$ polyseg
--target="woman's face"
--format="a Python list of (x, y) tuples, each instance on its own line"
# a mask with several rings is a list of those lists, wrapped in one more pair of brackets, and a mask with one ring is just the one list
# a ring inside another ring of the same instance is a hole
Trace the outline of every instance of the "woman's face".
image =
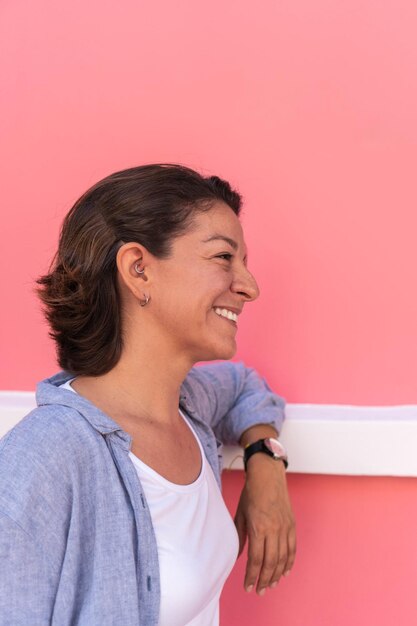
[[(166, 260), (158, 259), (155, 278), (149, 289), (151, 297), (149, 312), (160, 327), (160, 332), (174, 344), (175, 351), (183, 351), (193, 362), (218, 359), (229, 359), (236, 353), (236, 336), (239, 319), (235, 322), (218, 315), (214, 308), (234, 310), (240, 314), (245, 303), (255, 300), (260, 295), (256, 281), (247, 268), (246, 249), (241, 225), (239, 219), (230, 207), (222, 202), (218, 202), (208, 211), (196, 214), (192, 230), (174, 240), (172, 257)], [(230, 238), (230, 243), (218, 237)]]

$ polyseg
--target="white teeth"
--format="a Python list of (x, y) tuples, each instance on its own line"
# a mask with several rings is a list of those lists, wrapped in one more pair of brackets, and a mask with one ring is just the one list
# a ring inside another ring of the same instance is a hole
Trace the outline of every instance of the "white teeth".
[(219, 315), (227, 318), (236, 322), (237, 322), (237, 314), (233, 313), (233, 312), (226, 309), (214, 308), (215, 312)]

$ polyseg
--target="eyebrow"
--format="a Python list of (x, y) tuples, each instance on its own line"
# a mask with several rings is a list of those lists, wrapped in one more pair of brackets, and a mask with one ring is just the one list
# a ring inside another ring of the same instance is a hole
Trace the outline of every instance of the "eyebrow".
[[(236, 252), (238, 248), (238, 245), (236, 241), (224, 235), (219, 234), (215, 234), (213, 235), (212, 235), (208, 238), (201, 241), (204, 243), (210, 242), (216, 240), (223, 240), (227, 242)], [(246, 261), (248, 257), (247, 253), (244, 258)]]

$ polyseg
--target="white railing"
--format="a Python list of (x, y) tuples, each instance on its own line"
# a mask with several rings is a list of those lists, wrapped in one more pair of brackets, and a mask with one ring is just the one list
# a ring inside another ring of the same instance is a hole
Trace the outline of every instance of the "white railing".
[[(289, 463), (288, 472), (316, 474), (405, 476), (417, 476), (417, 405), (383, 406), (324, 405), (308, 404), (286, 404), (286, 417), (280, 438), (288, 451)], [(34, 392), (0, 391), (0, 438), (36, 405)], [(224, 468), (243, 469), (241, 447), (226, 447), (224, 451)]]

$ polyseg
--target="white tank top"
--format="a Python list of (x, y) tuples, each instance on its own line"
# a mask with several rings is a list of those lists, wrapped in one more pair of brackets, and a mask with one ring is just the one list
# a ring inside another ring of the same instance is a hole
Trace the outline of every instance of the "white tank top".
[[(226, 507), (211, 467), (206, 458), (200, 440), (180, 409), (180, 414), (193, 433), (199, 445), (201, 456), (201, 471), (197, 479), (191, 484), (181, 485), (170, 482), (144, 463), (131, 452), (129, 454), (140, 479), (150, 511), (157, 544), (160, 575), (161, 597), (159, 626), (219, 626), (219, 599), (224, 584), (237, 558), (239, 543), (235, 525)], [(75, 391), (68, 380), (62, 387)]]

